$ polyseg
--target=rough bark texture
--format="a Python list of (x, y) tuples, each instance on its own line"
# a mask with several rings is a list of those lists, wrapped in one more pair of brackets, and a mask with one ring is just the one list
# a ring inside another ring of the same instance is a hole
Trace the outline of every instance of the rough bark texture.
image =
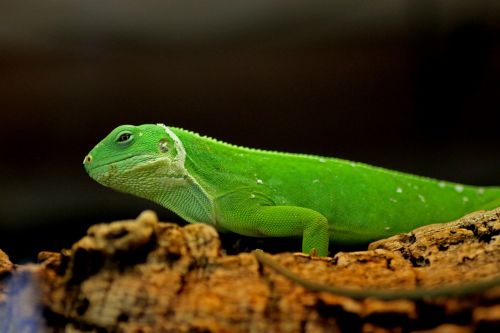
[[(0, 250), (0, 332), (279, 332), (500, 332), (500, 286), (465, 297), (426, 298), (417, 301), (403, 300), (384, 301), (372, 298), (357, 300), (324, 292), (311, 292), (266, 267), (262, 267), (252, 253), (223, 256), (217, 232), (208, 225), (194, 224), (182, 228), (174, 224), (157, 222), (154, 212), (145, 212), (136, 220), (96, 225), (90, 228), (87, 235), (70, 248), (59, 253), (40, 252), (40, 264), (15, 267)], [(368, 251), (339, 253), (332, 258), (311, 258), (304, 255), (285, 253), (274, 255), (274, 259), (302, 277), (327, 284), (350, 287), (393, 289), (440, 286), (498, 277), (500, 270), (500, 208), (492, 211), (474, 213), (454, 222), (423, 227), (408, 233), (372, 243)]]
[(6, 292), (4, 283), (1, 282), (9, 276), (13, 270), (14, 266), (10, 261), (9, 258), (6, 253), (1, 250), (0, 251), (0, 305), (5, 303), (6, 297)]

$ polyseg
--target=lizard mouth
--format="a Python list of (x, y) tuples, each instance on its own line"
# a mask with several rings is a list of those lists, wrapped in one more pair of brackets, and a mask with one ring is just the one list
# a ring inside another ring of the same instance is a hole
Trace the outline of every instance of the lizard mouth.
[(127, 161), (138, 160), (131, 164), (130, 168), (133, 168), (133, 166), (146, 161), (150, 159), (150, 156), (147, 154), (143, 154), (126, 156), (116, 159), (107, 160), (101, 161), (97, 163), (94, 163), (92, 155), (88, 154), (84, 160), (84, 165), (85, 169), (89, 175), (102, 173), (101, 169), (106, 171)]

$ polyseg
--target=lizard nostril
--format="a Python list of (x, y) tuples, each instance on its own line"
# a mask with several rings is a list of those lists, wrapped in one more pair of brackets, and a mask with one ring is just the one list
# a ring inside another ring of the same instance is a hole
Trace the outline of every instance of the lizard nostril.
[(86, 164), (90, 164), (92, 161), (92, 157), (90, 154), (88, 155), (84, 158), (84, 162), (82, 163)]

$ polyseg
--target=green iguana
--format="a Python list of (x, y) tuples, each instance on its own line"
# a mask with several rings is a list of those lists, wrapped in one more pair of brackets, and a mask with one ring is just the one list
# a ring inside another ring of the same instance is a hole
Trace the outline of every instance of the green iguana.
[[(108, 187), (151, 200), (173, 211), (188, 222), (210, 224), (220, 231), (230, 231), (242, 235), (260, 237), (277, 237), (302, 236), (302, 252), (327, 256), (329, 241), (338, 244), (361, 244), (412, 230), (419, 226), (454, 220), (470, 212), (500, 206), (500, 187), (477, 187), (436, 180), (340, 159), (300, 154), (274, 152), (235, 146), (185, 130), (160, 124), (148, 124), (140, 126), (124, 125), (118, 127), (93, 148), (84, 160), (85, 169), (94, 180)], [(324, 291), (356, 298), (373, 297), (386, 299), (407, 298), (413, 299), (428, 296), (457, 296), (481, 291), (500, 284), (500, 278), (458, 286), (400, 291), (368, 290), (356, 290), (320, 284), (300, 278), (257, 249), (254, 253), (258, 261), (312, 291)]]
[(167, 208), (189, 222), (210, 224), (220, 231), (230, 231), (242, 235), (260, 237), (302, 236), (302, 251), (309, 254), (314, 249), (319, 256), (327, 256), (329, 242), (340, 244), (356, 244), (367, 243), (399, 233), (407, 232), (419, 226), (454, 220), (470, 212), (500, 206), (500, 187), (477, 187), (436, 180), (335, 158), (259, 150), (232, 145), (182, 129), (158, 124), (148, 124), (140, 126), (123, 125), (116, 128), (90, 151), (84, 160), (85, 169), (92, 178), (105, 186), (151, 200)]

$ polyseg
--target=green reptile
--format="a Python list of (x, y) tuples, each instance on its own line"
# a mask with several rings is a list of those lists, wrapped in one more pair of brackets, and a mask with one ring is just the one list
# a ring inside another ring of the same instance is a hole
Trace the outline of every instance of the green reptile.
[[(476, 187), (422, 177), (346, 160), (309, 155), (266, 151), (232, 145), (182, 129), (158, 124), (148, 124), (140, 126), (123, 125), (116, 128), (90, 151), (84, 160), (84, 166), (90, 177), (105, 186), (151, 200), (165, 207), (191, 223), (207, 223), (224, 232), (228, 231), (247, 236), (264, 237), (302, 236), (302, 252), (327, 256), (329, 242), (349, 245), (366, 243), (399, 233), (407, 232), (419, 226), (454, 220), (472, 211), (500, 207), (500, 187)], [(500, 278), (453, 287), (404, 291), (356, 290), (324, 285), (302, 279), (260, 251), (254, 251), (256, 259), (294, 281), (313, 291), (324, 291), (356, 298), (373, 297), (389, 299), (402, 298), (418, 298), (426, 296), (461, 295), (481, 291), (500, 284)]]
[(472, 211), (500, 207), (500, 187), (477, 187), (436, 180), (335, 158), (259, 150), (232, 145), (182, 129), (158, 124), (146, 124), (141, 126), (123, 125), (116, 128), (90, 151), (84, 160), (84, 166), (90, 177), (105, 186), (151, 200), (165, 207), (191, 223), (208, 223), (223, 232), (228, 231), (247, 236), (264, 237), (302, 237), (302, 252), (309, 253), (314, 250), (320, 256), (327, 256), (329, 242), (341, 245), (363, 244), (399, 233), (407, 232), (419, 226), (454, 220)]

